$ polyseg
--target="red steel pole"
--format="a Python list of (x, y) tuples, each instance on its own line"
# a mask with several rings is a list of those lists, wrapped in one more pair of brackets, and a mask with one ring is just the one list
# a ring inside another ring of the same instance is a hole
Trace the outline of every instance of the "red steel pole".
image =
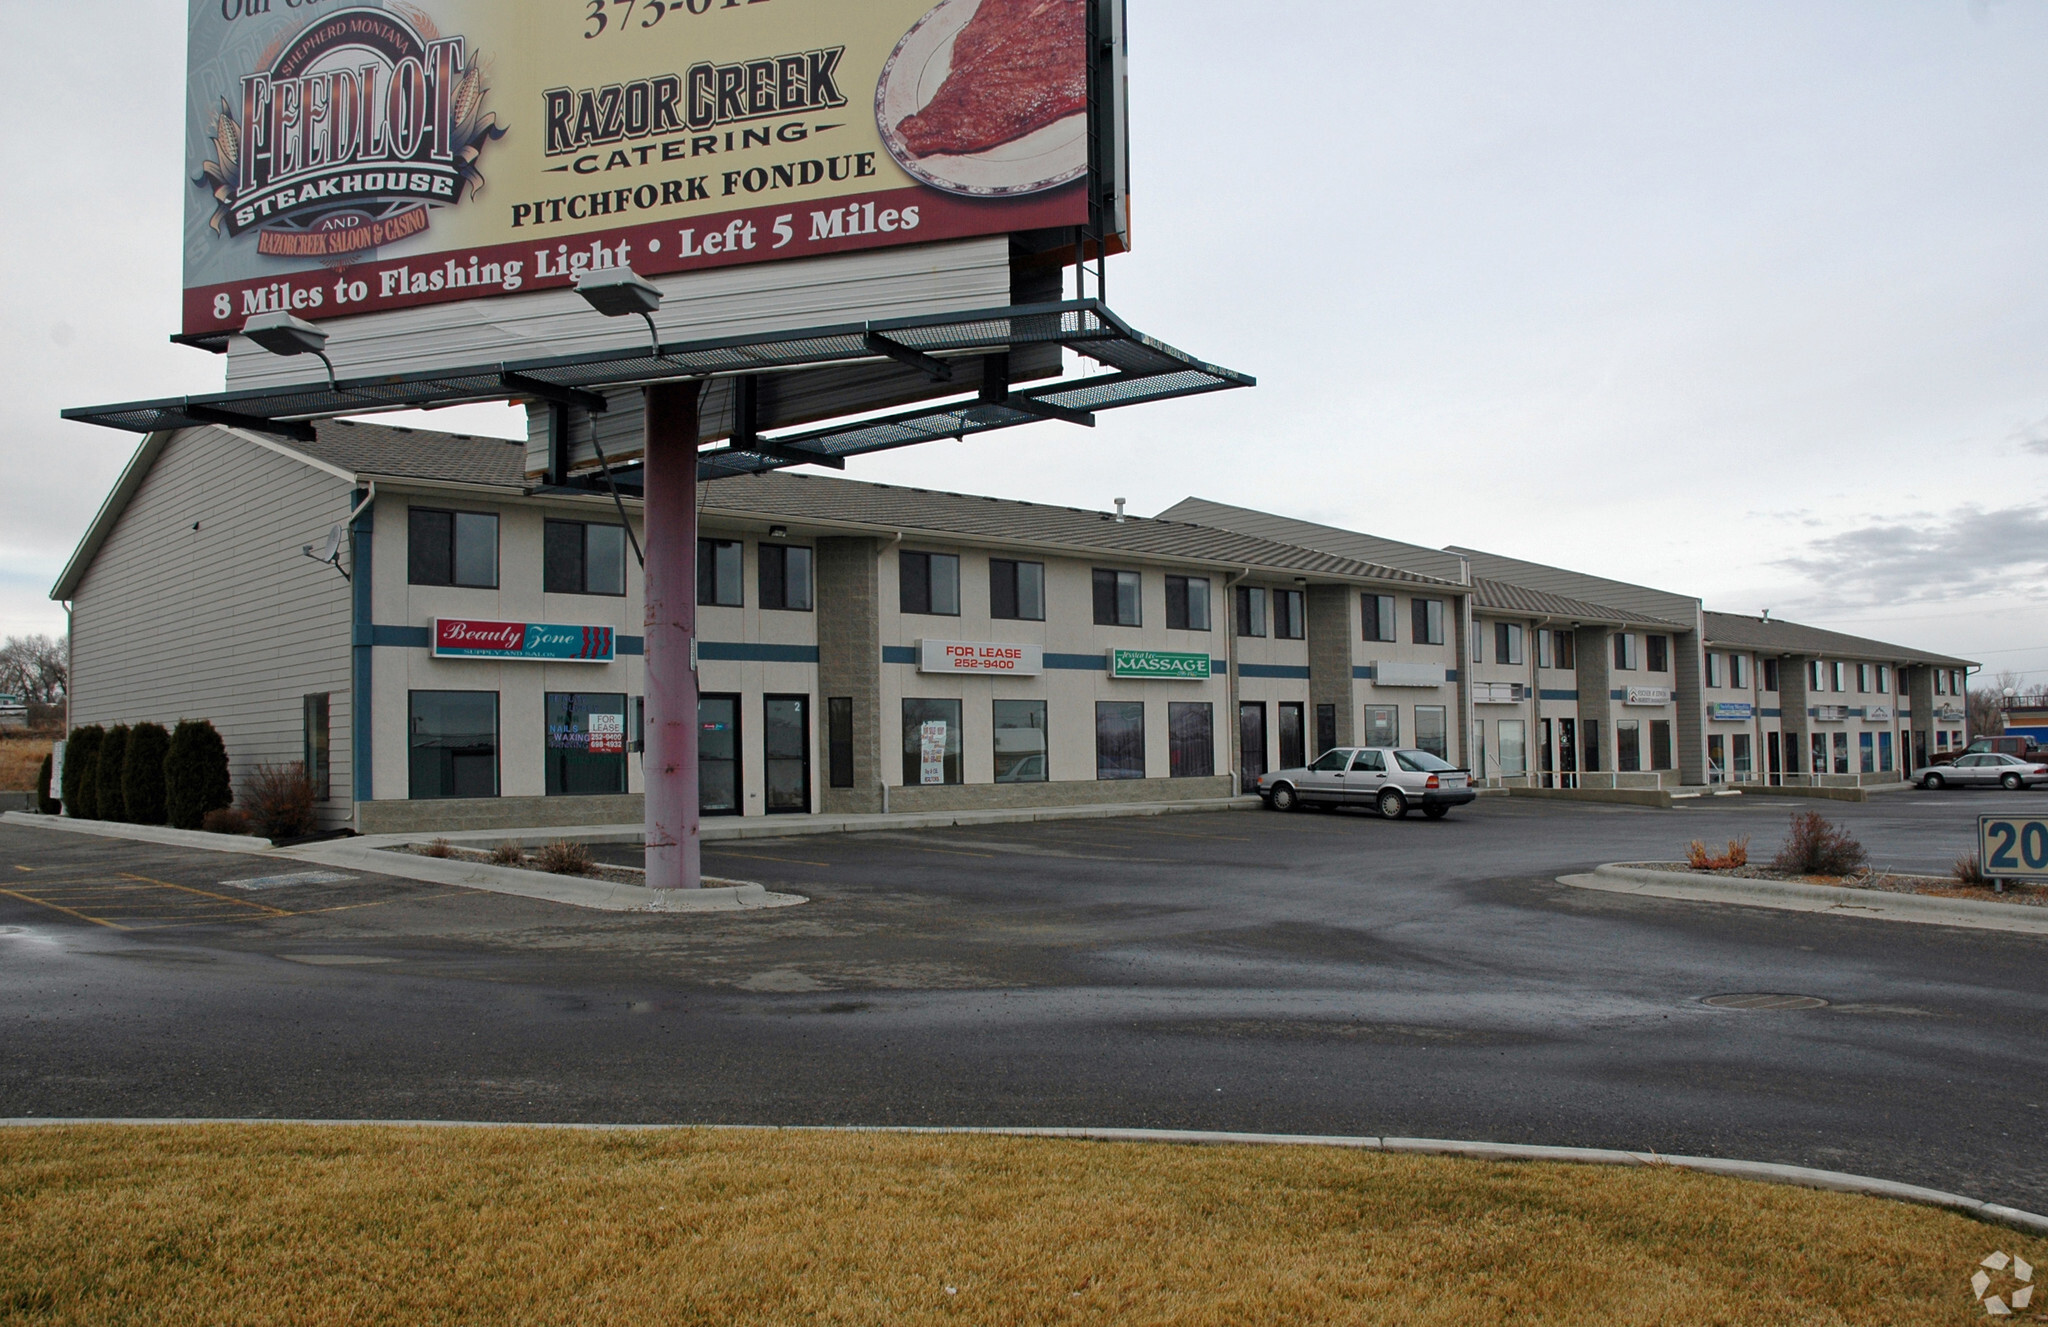
[(700, 839), (698, 681), (694, 661), (696, 585), (699, 382), (687, 381), (645, 388), (645, 644), (646, 746), (643, 758), (647, 884), (656, 889), (695, 889), (703, 886)]

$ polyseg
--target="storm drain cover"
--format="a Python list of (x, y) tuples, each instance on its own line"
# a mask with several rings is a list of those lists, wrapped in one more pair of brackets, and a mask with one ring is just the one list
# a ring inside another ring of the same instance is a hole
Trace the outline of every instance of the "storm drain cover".
[(1763, 1011), (1803, 1010), (1827, 1007), (1830, 1002), (1819, 997), (1778, 993), (1743, 993), (1717, 995), (1704, 998), (1703, 1003), (1713, 1007)]

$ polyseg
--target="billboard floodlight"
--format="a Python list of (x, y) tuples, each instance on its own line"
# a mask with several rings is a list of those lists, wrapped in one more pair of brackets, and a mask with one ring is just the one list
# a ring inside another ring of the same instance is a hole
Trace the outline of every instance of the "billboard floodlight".
[(651, 316), (661, 306), (662, 294), (659, 288), (638, 275), (629, 265), (585, 270), (575, 278), (575, 288), (595, 311), (606, 317), (640, 316), (647, 321), (656, 356), (660, 353), (659, 335)]
[(289, 313), (280, 311), (256, 315), (248, 319), (243, 326), (241, 334), (269, 353), (280, 356), (317, 355), (326, 367), (331, 386), (335, 386), (334, 367), (325, 352), (328, 334), (316, 326)]

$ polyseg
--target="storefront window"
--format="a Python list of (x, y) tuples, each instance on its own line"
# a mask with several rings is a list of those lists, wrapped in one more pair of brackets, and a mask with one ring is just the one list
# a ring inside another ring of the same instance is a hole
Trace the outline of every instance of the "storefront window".
[(726, 694), (700, 694), (698, 706), (700, 815), (736, 816), (744, 814), (741, 796), (742, 787), (740, 695)]
[(1670, 720), (1651, 720), (1650, 724), (1651, 768), (1657, 771), (1668, 771), (1674, 769), (1673, 728)]
[(313, 787), (315, 801), (325, 801), (331, 798), (330, 699), (327, 693), (304, 695), (302, 704), (304, 769)]
[(852, 697), (836, 697), (828, 700), (828, 774), (831, 787), (835, 789), (849, 789), (855, 786), (854, 761), (855, 742), (853, 716), (854, 702)]
[(1848, 733), (1841, 731), (1833, 733), (1834, 765), (1834, 772), (1839, 775), (1846, 775), (1851, 772), (1849, 750)]
[[(1375, 706), (1365, 707), (1365, 745), (1375, 747), (1393, 747), (1399, 745), (1400, 739), (1399, 711), (1397, 706)], [(1324, 746), (1334, 745), (1334, 733), (1331, 741)]]
[(498, 692), (415, 691), (410, 694), (409, 737), (410, 797), (414, 799), (485, 798), (499, 795), (498, 726)]
[(1811, 754), (1810, 770), (1813, 775), (1825, 774), (1828, 769), (1827, 738), (1826, 733), (1816, 732), (1811, 734), (1810, 744)]
[(1640, 720), (1623, 720), (1616, 723), (1617, 746), (1617, 770), (1624, 772), (1636, 772), (1641, 770), (1640, 732)]
[(1753, 775), (1752, 739), (1751, 734), (1739, 733), (1732, 736), (1732, 768), (1735, 781), (1748, 781)]
[(546, 700), (545, 789), (548, 796), (617, 794), (626, 792), (626, 697), (622, 694), (592, 693), (547, 693)]
[(1170, 776), (1174, 778), (1197, 778), (1214, 776), (1213, 706), (1204, 702), (1174, 702), (1168, 704)]
[(1448, 761), (1448, 738), (1447, 708), (1440, 706), (1417, 706), (1415, 724), (1416, 747)]
[(1096, 733), (1098, 780), (1142, 779), (1146, 777), (1144, 710), (1142, 702), (1098, 702), (1096, 706)]
[(1893, 734), (1889, 731), (1882, 731), (1877, 736), (1878, 746), (1879, 772), (1889, 773), (1894, 770)]
[(903, 727), (903, 781), (906, 786), (958, 785), (963, 783), (961, 704), (960, 700), (906, 699), (902, 703)]
[(1866, 774), (1876, 773), (1876, 733), (1866, 731), (1859, 734), (1860, 772)]
[(1725, 736), (1717, 733), (1708, 735), (1707, 742), (1709, 769), (1708, 774), (1709, 783), (1719, 783), (1725, 781), (1726, 769)]
[(1501, 776), (1508, 777), (1523, 775), (1527, 772), (1526, 725), (1523, 720), (1503, 720), (1498, 722), (1498, 750)]
[(1049, 781), (1047, 707), (1044, 701), (995, 701), (993, 705), (994, 733), (994, 778), (996, 783), (1040, 783)]

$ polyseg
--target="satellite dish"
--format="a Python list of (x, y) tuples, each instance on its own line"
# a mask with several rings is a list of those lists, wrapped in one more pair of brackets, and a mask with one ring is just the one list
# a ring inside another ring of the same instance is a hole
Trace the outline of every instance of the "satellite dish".
[(321, 560), (331, 563), (337, 563), (345, 534), (343, 526), (336, 524), (331, 527), (326, 539)]

